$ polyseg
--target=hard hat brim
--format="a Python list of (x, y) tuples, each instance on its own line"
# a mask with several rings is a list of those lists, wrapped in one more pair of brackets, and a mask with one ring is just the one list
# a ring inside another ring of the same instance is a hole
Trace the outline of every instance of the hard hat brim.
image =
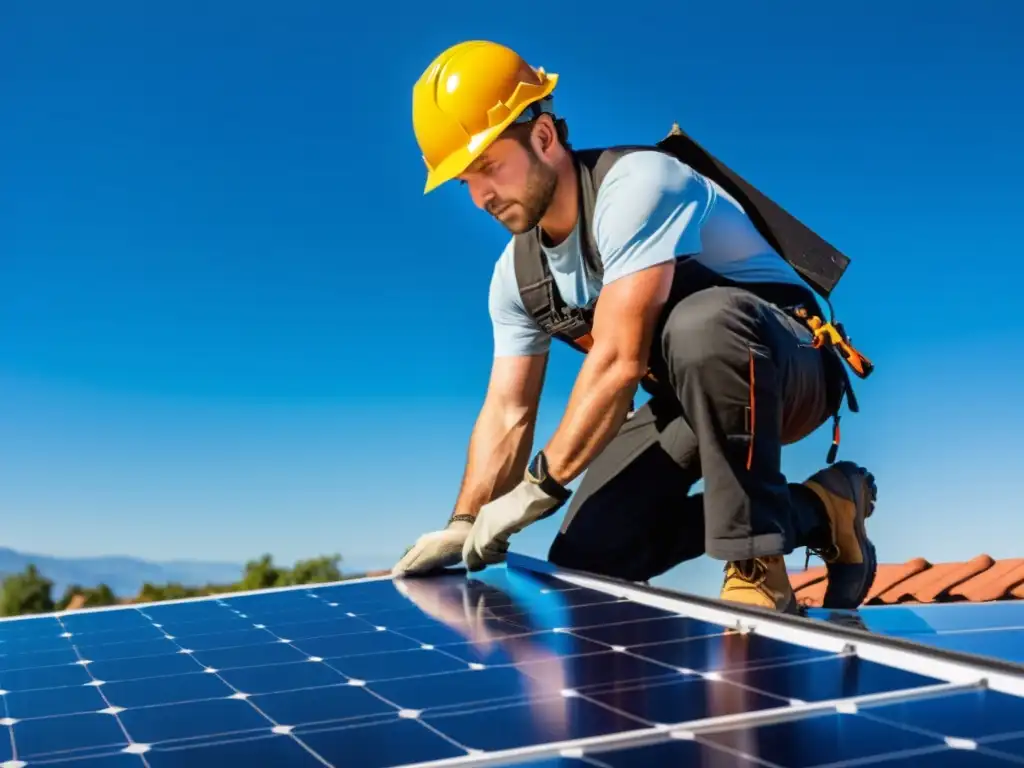
[(524, 103), (498, 124), (474, 135), (466, 146), (450, 154), (436, 168), (429, 170), (423, 192), (424, 196), (459, 175), (489, 147), (497, 137), (509, 127), (523, 112), (531, 104), (548, 97), (553, 91), (558, 81), (558, 74), (547, 73), (544, 88), (531, 100)]

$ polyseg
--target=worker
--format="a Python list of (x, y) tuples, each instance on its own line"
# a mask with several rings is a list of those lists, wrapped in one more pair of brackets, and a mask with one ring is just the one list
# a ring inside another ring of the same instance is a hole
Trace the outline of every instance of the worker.
[[(569, 505), (547, 557), (558, 566), (644, 583), (686, 560), (705, 555), (723, 562), (722, 599), (784, 612), (798, 611), (783, 557), (801, 546), (820, 554), (828, 567), (827, 608), (854, 608), (862, 602), (875, 576), (875, 552), (864, 527), (877, 496), (873, 474), (849, 461), (833, 463), (801, 483), (789, 483), (780, 471), (781, 449), (824, 425), (836, 408), (842, 366), (832, 348), (815, 345), (813, 332), (792, 308), (819, 308), (808, 282), (765, 240), (740, 204), (721, 184), (656, 147), (579, 152), (569, 144), (567, 123), (553, 109), (557, 75), (529, 65), (517, 52), (494, 42), (473, 41), (456, 44), (432, 61), (413, 88), (413, 128), (427, 169), (425, 194), (450, 180), (461, 182), (474, 204), (502, 224), (512, 236), (495, 264), (488, 293), (494, 347), (489, 386), (469, 443), (467, 466), (453, 511), (444, 527), (421, 536), (393, 568), (394, 575), (419, 574), (464, 563), (471, 572), (504, 561), (513, 534)], [(533, 452), (534, 431), (551, 338), (560, 335), (585, 353), (565, 414), (546, 446)], [(632, 410), (638, 385), (652, 395), (642, 407)], [(581, 316), (587, 333), (572, 333)], [(583, 475), (575, 495), (567, 486)], [(703, 494), (691, 493), (702, 478)]]

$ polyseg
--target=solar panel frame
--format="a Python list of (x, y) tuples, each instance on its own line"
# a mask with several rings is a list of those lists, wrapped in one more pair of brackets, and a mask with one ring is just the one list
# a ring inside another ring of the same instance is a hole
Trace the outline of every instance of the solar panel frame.
[[(690, 740), (704, 734), (803, 719), (818, 714), (859, 711), (897, 702), (985, 689), (1024, 698), (1024, 666), (930, 647), (899, 637), (883, 637), (869, 631), (829, 624), (808, 618), (788, 616), (701, 597), (553, 567), (546, 562), (510, 552), (507, 568), (557, 580), (567, 595), (575, 588), (588, 589), (643, 605), (754, 635), (832, 653), (855, 653), (861, 659), (941, 680), (936, 684), (837, 699), (797, 702), (784, 706), (691, 721), (661, 724), (594, 736), (402, 764), (406, 768), (458, 768), (471, 765), (557, 764), (558, 759), (573, 761), (577, 758), (674, 740)], [(392, 580), (386, 575), (312, 585), (304, 585), (168, 601), (137, 606), (114, 606), (48, 614), (60, 620), (106, 611), (161, 610), (174, 605), (193, 604), (200, 614), (203, 601), (225, 604), (238, 598), (301, 591), (315, 595), (318, 590)], [(12, 622), (43, 618), (47, 615), (0, 618), (0, 632)]]

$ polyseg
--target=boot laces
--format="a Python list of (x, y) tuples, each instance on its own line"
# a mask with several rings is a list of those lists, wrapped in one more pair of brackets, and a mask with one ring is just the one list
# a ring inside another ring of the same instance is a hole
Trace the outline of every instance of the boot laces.
[(838, 559), (840, 552), (838, 545), (833, 542), (825, 546), (817, 547), (809, 545), (806, 548), (805, 566), (804, 571), (808, 570), (811, 556), (813, 554), (817, 556), (827, 564), (834, 562)]
[(727, 563), (724, 569), (728, 575), (730, 568), (734, 569), (744, 580), (755, 586), (759, 586), (765, 583), (768, 575), (768, 568), (766, 563), (760, 558), (755, 558), (750, 560)]

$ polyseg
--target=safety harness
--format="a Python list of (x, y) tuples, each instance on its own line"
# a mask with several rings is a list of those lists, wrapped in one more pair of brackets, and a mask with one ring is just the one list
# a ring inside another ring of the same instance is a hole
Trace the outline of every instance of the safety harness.
[[(871, 362), (853, 347), (841, 324), (835, 321), (830, 296), (851, 260), (697, 144), (675, 124), (668, 135), (655, 145), (633, 145), (573, 151), (579, 179), (579, 224), (577, 232), (585, 270), (598, 281), (604, 273), (593, 233), (594, 207), (602, 180), (617, 160), (634, 151), (660, 151), (675, 157), (718, 184), (737, 200), (764, 238), (828, 304), (831, 319), (825, 322), (811, 293), (807, 302), (779, 300), (778, 286), (763, 288), (756, 285), (739, 284), (798, 317), (813, 333), (813, 345), (838, 355), (859, 378), (867, 378), (874, 369)], [(593, 346), (592, 325), (596, 303), (582, 308), (569, 307), (558, 291), (542, 249), (541, 228), (514, 237), (514, 267), (523, 306), (545, 333), (586, 354)], [(836, 365), (842, 375), (841, 390), (833, 414), (833, 439), (827, 458), (829, 465), (835, 461), (840, 441), (840, 409), (845, 398), (852, 413), (860, 410), (845, 368)], [(641, 383), (647, 392), (656, 393), (657, 379), (650, 371)], [(691, 261), (684, 255), (680, 255), (679, 265)]]

